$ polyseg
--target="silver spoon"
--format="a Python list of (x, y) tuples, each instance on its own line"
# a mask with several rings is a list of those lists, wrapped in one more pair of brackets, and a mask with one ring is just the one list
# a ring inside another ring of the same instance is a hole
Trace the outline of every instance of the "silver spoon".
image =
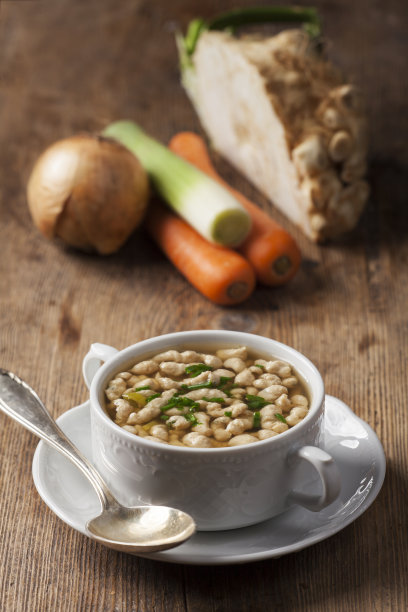
[(86, 525), (89, 536), (102, 544), (114, 549), (126, 552), (150, 552), (169, 549), (179, 545), (194, 534), (196, 527), (194, 520), (187, 514), (177, 509), (161, 506), (124, 507), (115, 499), (97, 471), (65, 435), (50, 415), (36, 393), (23, 381), (13, 373), (0, 368), (0, 409), (62, 453), (76, 465), (88, 479), (96, 491), (102, 506), (102, 513), (89, 521)]

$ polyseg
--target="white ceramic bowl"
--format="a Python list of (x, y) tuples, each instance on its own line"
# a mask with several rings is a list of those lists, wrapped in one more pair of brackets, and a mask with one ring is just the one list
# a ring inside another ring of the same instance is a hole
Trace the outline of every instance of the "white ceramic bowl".
[[(120, 502), (129, 506), (142, 503), (161, 504), (182, 509), (193, 516), (199, 530), (225, 530), (254, 524), (270, 518), (296, 503), (314, 511), (319, 511), (334, 501), (340, 490), (340, 476), (332, 457), (319, 448), (324, 412), (324, 385), (318, 370), (307, 358), (294, 349), (268, 338), (240, 332), (219, 330), (202, 330), (167, 334), (140, 342), (120, 351), (103, 344), (93, 344), (83, 363), (84, 378), (90, 389), (93, 458), (96, 466)], [(133, 434), (115, 424), (104, 409), (104, 389), (115, 374), (125, 370), (136, 362), (170, 348), (189, 349), (212, 352), (217, 348), (246, 345), (251, 352), (262, 357), (282, 359), (292, 365), (308, 387), (310, 398), (309, 414), (299, 424), (278, 436), (251, 444), (224, 448), (187, 448), (156, 443)]]

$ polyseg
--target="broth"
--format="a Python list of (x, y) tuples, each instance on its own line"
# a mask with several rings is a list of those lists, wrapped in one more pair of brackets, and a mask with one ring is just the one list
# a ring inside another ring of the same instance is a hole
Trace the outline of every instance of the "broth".
[(310, 403), (310, 394), (306, 383), (289, 363), (249, 349), (243, 346), (200, 343), (200, 349), (195, 345), (188, 343), (175, 347), (166, 348), (159, 353), (151, 351), (127, 363), (126, 368), (110, 380), (105, 390), (105, 406), (109, 415), (116, 424), (130, 432), (155, 442), (193, 448), (208, 448), (231, 447), (255, 442), (279, 435), (296, 425), (307, 416)]

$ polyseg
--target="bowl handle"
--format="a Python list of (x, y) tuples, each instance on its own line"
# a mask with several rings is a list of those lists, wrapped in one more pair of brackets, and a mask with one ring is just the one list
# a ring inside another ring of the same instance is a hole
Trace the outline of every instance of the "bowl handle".
[(289, 495), (287, 500), (291, 503), (295, 503), (300, 505), (311, 511), (317, 512), (329, 505), (338, 497), (341, 489), (341, 479), (339, 470), (333, 458), (326, 451), (314, 446), (303, 446), (290, 455), (289, 462), (291, 466), (302, 460), (308, 461), (315, 469), (318, 473), (323, 487), (323, 491), (321, 495), (313, 494), (309, 494), (294, 490)]
[(91, 346), (89, 351), (83, 359), (82, 369), (83, 377), (88, 388), (89, 389), (96, 373), (102, 364), (102, 363), (107, 361), (119, 352), (118, 350), (108, 345), (99, 343), (93, 343)]

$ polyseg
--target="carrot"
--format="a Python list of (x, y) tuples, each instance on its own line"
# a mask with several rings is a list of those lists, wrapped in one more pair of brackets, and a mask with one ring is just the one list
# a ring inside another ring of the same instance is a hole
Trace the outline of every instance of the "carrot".
[(208, 242), (187, 223), (160, 203), (154, 200), (149, 206), (146, 222), (149, 232), (157, 244), (175, 266), (189, 281), (193, 286), (207, 298), (220, 305), (233, 305), (244, 301), (253, 291), (256, 283), (255, 274), (251, 266), (245, 258), (234, 250)]
[(257, 279), (262, 283), (269, 286), (279, 286), (289, 281), (295, 274), (299, 267), (301, 260), (301, 256), (298, 246), (291, 235), (261, 209), (242, 194), (230, 186), (222, 179), (213, 166), (204, 140), (197, 134), (190, 132), (180, 132), (171, 139), (169, 147), (172, 151), (185, 159), (219, 182), (231, 192), (250, 214), (252, 221), (252, 229), (243, 244), (239, 246), (238, 250), (253, 266)]

